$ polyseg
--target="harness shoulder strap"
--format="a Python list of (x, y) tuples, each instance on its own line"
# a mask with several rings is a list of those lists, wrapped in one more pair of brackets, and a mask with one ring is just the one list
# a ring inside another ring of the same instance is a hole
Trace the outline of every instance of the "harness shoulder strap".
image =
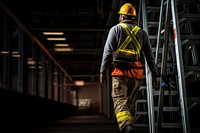
[[(135, 36), (140, 29), (140, 27), (136, 26), (131, 30), (130, 29), (127, 25), (123, 23), (119, 23), (119, 25), (121, 25), (126, 31), (128, 35), (126, 39), (118, 49), (118, 50), (128, 52), (130, 52), (134, 54), (139, 54), (141, 49), (140, 43), (138, 42)], [(135, 43), (136, 51), (132, 50), (131, 51), (129, 50), (124, 49), (126, 48), (130, 41), (133, 41), (134, 45)]]

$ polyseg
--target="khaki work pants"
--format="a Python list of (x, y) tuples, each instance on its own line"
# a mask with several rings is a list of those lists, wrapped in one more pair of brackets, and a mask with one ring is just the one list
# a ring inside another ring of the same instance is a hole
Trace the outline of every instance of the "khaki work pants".
[(125, 119), (119, 122), (118, 121), (119, 129), (121, 132), (125, 126), (129, 124), (134, 124), (135, 108), (135, 102), (137, 98), (138, 93), (141, 83), (141, 79), (137, 79), (122, 77), (112, 77), (112, 97), (114, 105), (114, 111), (116, 116), (121, 112), (129, 112), (133, 119), (132, 120), (128, 119)]

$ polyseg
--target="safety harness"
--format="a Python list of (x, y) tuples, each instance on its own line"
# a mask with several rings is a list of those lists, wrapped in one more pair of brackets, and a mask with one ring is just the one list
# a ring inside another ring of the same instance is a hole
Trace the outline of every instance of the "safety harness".
[[(113, 55), (113, 59), (114, 63), (113, 63), (116, 68), (127, 69), (131, 69), (133, 66), (133, 62), (135, 61), (139, 61), (141, 48), (140, 44), (137, 40), (135, 36), (136, 34), (140, 29), (140, 27), (136, 26), (131, 30), (130, 29), (127, 25), (123, 23), (119, 23), (119, 25), (120, 25), (124, 28), (128, 35), (124, 42), (121, 44), (119, 48), (115, 51)], [(127, 48), (128, 44), (132, 41), (134, 45), (132, 48)]]
[[(114, 70), (113, 68), (112, 76), (123, 76), (132, 78), (143, 79), (144, 67), (140, 61), (140, 58), (141, 46), (136, 37), (137, 32), (140, 30), (140, 27), (136, 25), (137, 26), (134, 26), (132, 30), (124, 23), (119, 23), (119, 25), (120, 25), (124, 28), (128, 35), (126, 39), (125, 40), (115, 52), (114, 50), (113, 57), (113, 64)], [(128, 44), (132, 41), (134, 45), (134, 46), (130, 48), (128, 47), (127, 49)], [(122, 71), (125, 70), (130, 70), (130, 72), (126, 71)]]
[[(141, 48), (140, 44), (137, 40), (135, 36), (140, 29), (141, 28), (136, 25), (131, 31), (130, 29), (127, 25), (123, 23), (119, 23), (119, 25), (120, 25), (125, 29), (128, 34), (127, 38), (126, 39), (118, 49), (118, 51), (120, 51), (132, 54), (138, 54), (140, 57), (140, 52)], [(131, 49), (126, 49), (127, 45), (132, 41), (133, 42), (136, 49), (137, 50)]]

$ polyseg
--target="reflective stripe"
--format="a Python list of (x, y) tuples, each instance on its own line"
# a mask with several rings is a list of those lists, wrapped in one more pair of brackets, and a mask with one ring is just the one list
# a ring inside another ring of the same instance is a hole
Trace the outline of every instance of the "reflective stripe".
[[(118, 49), (120, 51), (129, 53), (134, 54), (138, 54), (140, 57), (140, 52), (141, 48), (140, 44), (137, 40), (135, 36), (136, 34), (140, 29), (140, 27), (136, 26), (132, 29), (132, 32), (127, 25), (122, 23), (119, 23), (119, 25), (120, 25), (125, 29), (128, 34), (127, 38), (125, 40), (122, 44)], [(133, 42), (136, 49), (137, 50), (131, 49), (126, 49), (127, 46), (130, 42), (131, 41)]]
[(129, 120), (133, 121), (132, 117), (130, 113), (131, 112), (125, 111), (120, 111), (122, 112), (118, 112), (116, 116), (117, 120), (118, 123), (125, 120), (129, 119)]

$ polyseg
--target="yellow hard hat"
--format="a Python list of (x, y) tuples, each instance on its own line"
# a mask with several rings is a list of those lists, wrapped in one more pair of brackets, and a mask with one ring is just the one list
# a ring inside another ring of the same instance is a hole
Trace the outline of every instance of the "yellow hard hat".
[(118, 14), (122, 14), (130, 16), (136, 16), (136, 11), (135, 7), (131, 6), (133, 5), (129, 3), (125, 3), (122, 7), (121, 5), (120, 12), (119, 10)]

